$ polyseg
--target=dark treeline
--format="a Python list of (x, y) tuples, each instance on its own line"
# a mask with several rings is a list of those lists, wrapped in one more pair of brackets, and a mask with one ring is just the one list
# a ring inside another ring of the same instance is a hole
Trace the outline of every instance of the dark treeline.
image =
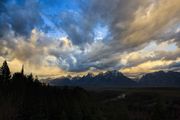
[(164, 89), (164, 90), (156, 88), (142, 89), (138, 89), (134, 88), (130, 89), (121, 89), (121, 91), (88, 91), (88, 92), (81, 88), (77, 87), (53, 87), (39, 82), (37, 77), (33, 77), (33, 74), (25, 75), (22, 67), (21, 72), (17, 72), (12, 75), (11, 76), (9, 68), (5, 60), (0, 70), (0, 120), (180, 120), (179, 113), (180, 115), (180, 94), (179, 89)]
[(70, 88), (66, 87), (60, 88), (53, 87), (40, 83), (37, 78), (34, 78), (32, 74), (28, 75), (24, 75), (23, 67), (21, 72), (15, 73), (11, 76), (9, 68), (5, 60), (1, 68), (0, 77), (0, 120), (102, 120), (101, 112), (97, 108), (90, 98), (88, 94), (85, 90), (78, 87)]

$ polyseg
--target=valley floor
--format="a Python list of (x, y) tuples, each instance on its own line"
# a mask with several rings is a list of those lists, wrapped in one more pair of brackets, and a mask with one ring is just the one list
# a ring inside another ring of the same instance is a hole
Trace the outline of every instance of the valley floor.
[(91, 92), (92, 96), (98, 101), (102, 111), (103, 111), (105, 117), (109, 120), (121, 120), (119, 119), (126, 120), (180, 120), (180, 89), (178, 88), (127, 88), (122, 88), (124, 89), (114, 90), (104, 90), (96, 92)]

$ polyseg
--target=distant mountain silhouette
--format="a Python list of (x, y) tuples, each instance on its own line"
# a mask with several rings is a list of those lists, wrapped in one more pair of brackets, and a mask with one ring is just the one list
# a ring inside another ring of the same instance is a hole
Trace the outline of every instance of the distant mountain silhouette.
[(149, 73), (143, 76), (140, 80), (139, 85), (144, 86), (150, 86), (157, 87), (155, 86), (160, 87), (158, 86), (163, 87), (171, 87), (175, 86), (180, 87), (180, 74), (179, 72), (175, 72), (171, 71), (167, 72), (162, 71), (158, 71), (158, 72)]
[(115, 70), (113, 71), (108, 71), (104, 73), (101, 73), (97, 75), (94, 75), (90, 73), (84, 76), (80, 77), (64, 77), (55, 79), (50, 81), (49, 83), (50, 85), (61, 86), (73, 86), (90, 87), (131, 87), (180, 87), (180, 73), (178, 72), (169, 71), (169, 72), (160, 71), (158, 72), (148, 73), (144, 75), (140, 78), (138, 82), (134, 81), (134, 80), (127, 77), (120, 72)]
[(75, 86), (92, 87), (116, 87), (114, 86), (128, 87), (136, 85), (136, 82), (125, 76), (123, 74), (118, 71), (114, 70), (115, 71), (108, 71), (104, 73), (100, 73), (100, 74), (94, 76), (94, 75), (90, 73), (82, 77), (72, 77), (74, 78), (68, 77), (64, 77), (55, 79), (49, 82), (51, 86), (52, 85), (65, 86), (63, 85), (71, 86)]

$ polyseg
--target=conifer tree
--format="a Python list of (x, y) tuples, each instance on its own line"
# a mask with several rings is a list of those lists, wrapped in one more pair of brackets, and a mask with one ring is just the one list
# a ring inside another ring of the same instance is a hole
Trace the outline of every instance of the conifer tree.
[(10, 70), (6, 61), (4, 61), (2, 66), (1, 69), (1, 79), (4, 81), (9, 80), (11, 76), (10, 74)]

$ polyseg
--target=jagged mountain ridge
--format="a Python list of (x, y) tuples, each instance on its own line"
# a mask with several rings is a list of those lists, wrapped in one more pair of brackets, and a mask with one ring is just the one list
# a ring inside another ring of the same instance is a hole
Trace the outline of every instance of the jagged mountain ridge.
[(180, 87), (180, 73), (178, 72), (169, 71), (169, 72), (160, 71), (158, 72), (148, 73), (142, 76), (138, 81), (134, 81), (134, 80), (127, 77), (120, 72), (115, 70), (113, 71), (108, 71), (104, 73), (101, 73), (97, 75), (94, 75), (90, 73), (84, 76), (80, 77), (65, 77), (54, 79), (49, 82), (50, 85), (61, 86), (71, 86), (92, 87), (173, 87), (175, 86)]
[(90, 73), (84, 76), (80, 77), (72, 77), (74, 78), (68, 77), (64, 77), (55, 79), (51, 81), (50, 82), (51, 85), (58, 85), (63, 86), (61, 85), (74, 86), (97, 86), (95, 87), (102, 86), (131, 86), (136, 84), (136, 82), (125, 76), (121, 73), (117, 71), (108, 71), (108, 72), (97, 74), (99, 75), (94, 75)]

